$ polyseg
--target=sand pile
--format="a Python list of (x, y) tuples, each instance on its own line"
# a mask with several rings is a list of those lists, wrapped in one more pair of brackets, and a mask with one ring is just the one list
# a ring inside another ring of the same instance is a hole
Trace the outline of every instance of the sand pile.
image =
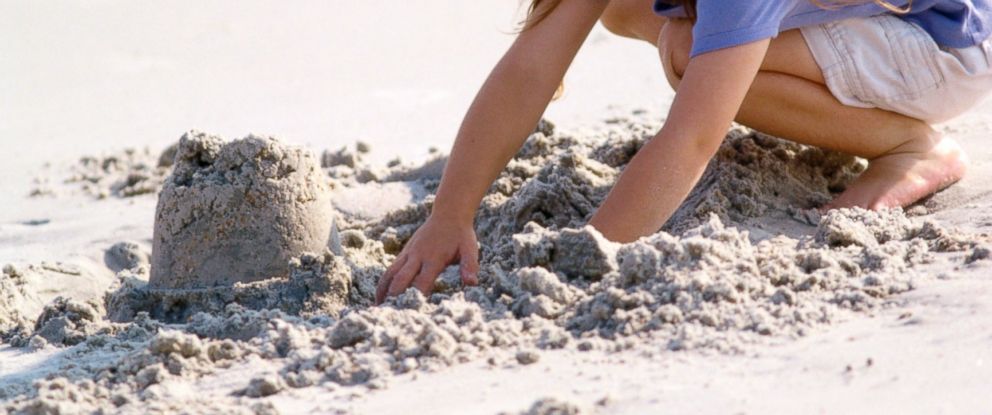
[(12, 265), (5, 265), (0, 272), (0, 331), (8, 331), (20, 327), (26, 327), (30, 324), (29, 318), (34, 316), (25, 316), (24, 311), (26, 300), (25, 296), (29, 295), (23, 287), (24, 283), (24, 277), (21, 271)]
[(30, 195), (34, 197), (45, 196), (57, 196), (64, 187), (56, 187), (53, 181), (70, 185), (71, 194), (77, 192), (100, 199), (111, 197), (125, 198), (157, 193), (170, 171), (177, 148), (174, 144), (158, 155), (147, 148), (140, 149), (130, 148), (117, 152), (96, 156), (84, 156), (69, 167), (67, 174), (57, 179), (50, 176), (40, 176), (35, 178)]
[(150, 285), (159, 288), (205, 288), (289, 277), (288, 261), (306, 252), (322, 253), (326, 249), (340, 250), (330, 201), (328, 181), (309, 152), (280, 144), (273, 138), (252, 136), (226, 143), (222, 138), (191, 131), (180, 139), (173, 169), (159, 195), (153, 240)]
[(343, 306), (351, 290), (352, 280), (351, 270), (338, 255), (341, 249), (329, 196), (330, 182), (311, 154), (299, 148), (284, 146), (272, 138), (251, 136), (228, 142), (219, 137), (191, 131), (183, 136), (176, 147), (174, 168), (161, 191), (157, 208), (149, 278), (145, 279), (140, 268), (130, 267), (119, 275), (119, 285), (107, 296), (108, 316), (115, 321), (126, 321), (143, 311), (160, 320), (180, 323), (198, 311), (219, 312), (229, 303), (236, 302), (254, 309), (280, 309), (293, 314), (304, 312), (333, 312)]
[[(79, 409), (94, 402), (111, 403), (121, 412), (164, 410), (184, 399), (186, 410), (269, 411), (255, 399), (293, 388), (351, 386), (384, 387), (392, 375), (488, 358), (493, 367), (534, 363), (548, 349), (665, 351), (701, 348), (737, 353), (755, 345), (804, 335), (819, 326), (883, 306), (939, 265), (963, 264), (989, 255), (972, 237), (906, 217), (901, 211), (839, 210), (821, 217), (812, 210), (864, 167), (858, 160), (788, 143), (742, 129), (733, 130), (687, 202), (661, 232), (629, 244), (612, 244), (591, 228), (583, 226), (630, 158), (658, 126), (635, 118), (615, 120), (599, 130), (563, 135), (544, 122), (491, 188), (476, 221), (482, 252), (480, 286), (461, 289), (456, 268), (450, 266), (436, 283), (436, 293), (426, 298), (413, 288), (381, 307), (369, 307), (377, 278), (430, 211), (431, 195), (379, 217), (342, 216), (342, 253), (307, 254), (290, 263), (289, 278), (236, 284), (232, 287), (177, 290), (149, 290), (143, 266), (120, 273), (120, 284), (107, 294), (106, 315), (123, 323), (91, 322), (68, 305), (56, 307), (47, 321), (67, 321), (79, 327), (63, 338), (83, 338), (71, 351), (77, 357), (72, 367), (54, 371), (49, 381), (7, 388), (8, 410), (54, 407), (70, 388)], [(175, 386), (247, 366), (254, 367), (252, 374), (209, 402), (172, 392)], [(401, 177), (429, 192), (436, 188), (438, 169), (396, 166), (381, 169), (378, 178)], [(362, 189), (361, 171), (375, 171), (356, 161), (325, 167), (333, 187)], [(538, 401), (529, 413), (574, 413), (573, 406)], [(346, 291), (347, 304), (328, 306), (325, 299)], [(23, 344), (41, 343), (42, 331), (22, 335)]]
[[(518, 412), (519, 415), (578, 415), (584, 413), (581, 408), (571, 403), (552, 398), (544, 398), (536, 401), (526, 410)], [(502, 415), (509, 415), (507, 412)]]

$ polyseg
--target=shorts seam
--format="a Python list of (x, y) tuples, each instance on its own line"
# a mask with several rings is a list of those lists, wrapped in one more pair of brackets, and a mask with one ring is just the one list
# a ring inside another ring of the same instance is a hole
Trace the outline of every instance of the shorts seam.
[(864, 102), (870, 101), (866, 96), (866, 91), (860, 77), (856, 75), (859, 73), (854, 64), (848, 45), (848, 38), (846, 29), (841, 25), (836, 22), (827, 24), (829, 38), (837, 54), (841, 67), (841, 75), (851, 95)]
[(925, 86), (921, 85), (917, 90), (920, 96), (931, 91), (939, 90), (946, 82), (943, 72), (936, 67), (937, 57), (938, 50), (930, 46), (930, 42), (933, 42), (932, 38), (921, 28), (914, 23), (907, 21), (908, 24), (912, 25), (917, 29), (915, 32), (915, 44), (921, 54), (924, 58), (925, 62), (933, 83)]
[(839, 58), (840, 53), (828, 29), (826, 24), (821, 24), (799, 28), (814, 59), (821, 72), (824, 81), (824, 85), (830, 92), (832, 96), (843, 104), (849, 104), (844, 102), (842, 98), (851, 96), (851, 88), (844, 74), (843, 64)]
[[(928, 52), (929, 59), (927, 59), (931, 72), (936, 82), (934, 89), (941, 89), (947, 82), (944, 72), (938, 68), (937, 63), (938, 59), (937, 54), (940, 53), (939, 47), (936, 48), (926, 47), (926, 52)], [(927, 36), (927, 41), (932, 42), (934, 41), (924, 31), (924, 35)], [(919, 47), (925, 47), (922, 43)]]

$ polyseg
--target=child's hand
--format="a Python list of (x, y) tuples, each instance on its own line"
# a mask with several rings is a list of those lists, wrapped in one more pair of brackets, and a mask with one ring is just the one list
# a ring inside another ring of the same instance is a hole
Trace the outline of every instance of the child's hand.
[(432, 293), (435, 280), (446, 266), (459, 261), (462, 285), (478, 285), (478, 249), (476, 235), (471, 223), (467, 225), (457, 222), (432, 217), (418, 229), (379, 281), (376, 293), (376, 303), (381, 304), (387, 296), (394, 296), (400, 294), (412, 285), (422, 292), (426, 297)]
[(412, 285), (426, 295), (431, 293), (435, 280), (447, 265), (459, 261), (463, 285), (477, 285), (478, 249), (472, 218), (487, 190), (533, 130), (557, 89), (571, 62), (608, 5), (608, 0), (592, 1), (563, 1), (540, 21), (522, 32), (491, 73), (467, 112), (444, 170), (430, 218), (413, 236), (380, 280), (376, 294), (376, 303), (382, 303), (387, 296), (398, 295)]

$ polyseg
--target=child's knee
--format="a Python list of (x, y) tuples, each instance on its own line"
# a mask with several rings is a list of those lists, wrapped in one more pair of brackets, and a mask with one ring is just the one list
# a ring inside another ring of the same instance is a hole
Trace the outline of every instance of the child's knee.
[(616, 35), (626, 37), (636, 37), (632, 27), (634, 20), (635, 22), (633, 13), (637, 12), (638, 7), (633, 7), (635, 2), (639, 8), (644, 8), (643, 1), (620, 0), (610, 1), (610, 3), (601, 16), (600, 21), (607, 30)]
[(662, 29), (659, 36), (657, 46), (666, 76), (673, 89), (677, 89), (679, 83), (689, 62), (692, 43), (692, 23), (685, 19), (672, 19), (667, 22)]
[(606, 29), (616, 35), (646, 41), (650, 43), (654, 43), (662, 26), (666, 22), (667, 18), (655, 14), (649, 7), (645, 7), (644, 0), (611, 0), (607, 8), (601, 16), (600, 21)]

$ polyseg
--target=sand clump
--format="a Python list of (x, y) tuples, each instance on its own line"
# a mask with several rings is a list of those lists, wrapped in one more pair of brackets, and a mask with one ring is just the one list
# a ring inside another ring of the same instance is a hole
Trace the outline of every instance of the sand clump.
[(44, 339), (47, 343), (70, 346), (80, 343), (89, 336), (94, 334), (100, 329), (98, 323), (102, 318), (103, 312), (101, 304), (80, 302), (64, 297), (58, 297), (47, 305), (35, 323), (35, 334)]
[[(156, 154), (147, 148), (141, 149), (131, 148), (97, 156), (84, 156), (69, 166), (67, 173), (59, 181), (68, 186), (69, 193), (80, 193), (97, 199), (116, 198), (127, 198), (158, 193), (171, 169), (176, 146), (172, 145), (161, 153)], [(54, 186), (52, 177), (40, 176), (35, 178), (30, 194), (31, 197), (50, 196), (57, 196), (68, 188)]]
[(162, 288), (204, 288), (288, 277), (288, 261), (306, 252), (320, 253), (328, 247), (337, 250), (336, 233), (329, 197), (329, 184), (314, 158), (302, 149), (284, 146), (272, 138), (251, 136), (228, 143), (218, 137), (192, 131), (180, 139), (172, 172), (159, 195), (154, 232), (150, 284)]
[[(162, 397), (170, 382), (216, 376), (241, 365), (258, 366), (257, 374), (234, 385), (229, 394), (206, 403), (190, 398), (187, 408), (268, 412), (264, 397), (318, 385), (385, 387), (394, 374), (435, 369), (487, 357), (498, 365), (535, 364), (547, 350), (610, 351), (633, 349), (647, 351), (703, 349), (735, 353), (757, 344), (803, 336), (818, 327), (889, 305), (893, 295), (909, 290), (933, 269), (988, 255), (988, 249), (967, 235), (893, 211), (836, 210), (822, 216), (810, 210), (839, 190), (863, 168), (863, 161), (785, 142), (740, 128), (733, 129), (691, 196), (662, 231), (628, 244), (611, 243), (585, 224), (629, 160), (659, 126), (636, 116), (614, 119), (600, 129), (566, 135), (544, 121), (488, 191), (475, 222), (482, 250), (479, 287), (461, 287), (456, 266), (446, 269), (428, 298), (412, 288), (381, 307), (370, 307), (376, 280), (429, 213), (433, 198), (429, 195), (376, 218), (342, 216), (339, 253), (304, 254), (286, 261), (289, 277), (237, 283), (223, 287), (163, 289), (149, 285), (147, 271), (140, 266), (122, 272), (105, 299), (106, 316), (118, 322), (79, 320), (83, 336), (71, 352), (101, 363), (79, 370), (59, 369), (48, 383), (7, 391), (9, 412), (51, 401), (52, 390), (72, 388), (80, 402), (112, 402), (119, 412), (156, 411), (177, 403)], [(325, 156), (324, 171), (334, 188), (362, 187), (359, 171), (373, 171), (357, 157)], [(436, 189), (439, 170), (395, 166), (380, 170), (379, 177), (399, 176), (430, 192)], [(578, 413), (574, 404), (538, 401), (527, 413)], [(39, 329), (24, 339), (43, 335)]]
[(131, 241), (122, 241), (114, 244), (105, 251), (104, 256), (104, 264), (113, 271), (118, 272), (143, 267), (150, 267), (150, 254), (138, 243)]
[(519, 415), (579, 415), (585, 413), (580, 406), (570, 402), (554, 398), (543, 398), (537, 400), (526, 410), (518, 412)]
[(29, 318), (34, 316), (25, 316), (23, 310), (25, 307), (27, 293), (23, 286), (25, 285), (24, 276), (21, 270), (11, 265), (5, 265), (0, 272), (0, 332), (8, 332), (17, 328), (22, 328), (26, 327), (30, 324)]

